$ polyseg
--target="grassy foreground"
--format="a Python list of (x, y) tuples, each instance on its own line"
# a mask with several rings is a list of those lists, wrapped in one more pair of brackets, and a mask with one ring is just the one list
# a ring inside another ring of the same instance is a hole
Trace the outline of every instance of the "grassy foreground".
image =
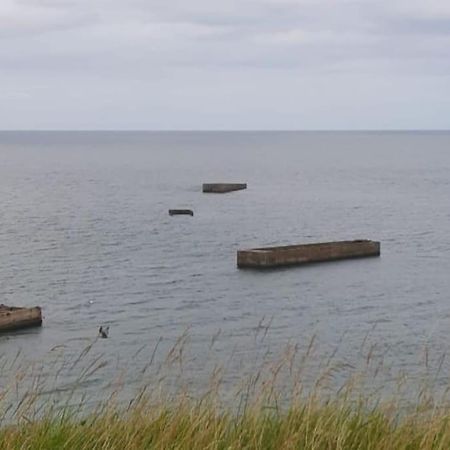
[(183, 399), (169, 407), (143, 402), (121, 413), (114, 409), (83, 418), (67, 417), (62, 414), (44, 417), (35, 422), (22, 420), (20, 424), (5, 426), (0, 430), (0, 448), (5, 450), (29, 449), (188, 449), (450, 449), (450, 411), (431, 413), (415, 412), (400, 419), (396, 411), (378, 407), (368, 411), (366, 406), (344, 401), (319, 403), (317, 399), (311, 398), (302, 404), (292, 405), (282, 412), (266, 408), (263, 403), (248, 408), (244, 414), (237, 415), (210, 404)]
[[(376, 383), (383, 370), (371, 349), (365, 358), (366, 369), (362, 373), (357, 371), (342, 384), (335, 381), (341, 364), (327, 361), (313, 383), (305, 384), (305, 361), (311, 358), (311, 343), (303, 356), (289, 346), (276, 363), (262, 364), (235, 387), (223, 383), (220, 370), (214, 370), (203, 389), (191, 391), (180, 381), (175, 382), (175, 392), (166, 391), (167, 380), (162, 374), (161, 367), (171, 369), (181, 361), (184, 343), (181, 339), (170, 351), (162, 366), (156, 366), (152, 357), (140, 374), (148, 376), (154, 366), (157, 383), (148, 381), (131, 401), (120, 400), (121, 387), (116, 387), (106, 400), (93, 408), (87, 407), (88, 394), (75, 401), (71, 396), (84, 386), (84, 382), (105, 368), (105, 363), (97, 356), (81, 370), (77, 366), (93, 348), (90, 344), (71, 365), (61, 364), (71, 373), (81, 372), (74, 382), (74, 391), (63, 391), (64, 406), (45, 395), (48, 378), (48, 365), (44, 363), (37, 372), (32, 365), (29, 369), (31, 385), (25, 388), (25, 370), (19, 372), (10, 388), (0, 387), (0, 450), (35, 449), (49, 450), (142, 449), (348, 449), (450, 449), (450, 387), (444, 388), (439, 396), (427, 381), (421, 386), (404, 391), (404, 378), (399, 377), (398, 393), (382, 394), (383, 378)], [(438, 370), (431, 378), (435, 378), (444, 365), (442, 359), (437, 362)], [(424, 365), (428, 373), (431, 368), (427, 352)], [(56, 387), (60, 370), (53, 379)]]

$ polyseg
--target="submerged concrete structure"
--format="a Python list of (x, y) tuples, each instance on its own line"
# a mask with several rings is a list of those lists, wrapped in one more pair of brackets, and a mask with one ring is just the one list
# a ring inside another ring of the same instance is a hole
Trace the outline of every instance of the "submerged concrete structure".
[(247, 183), (204, 183), (202, 186), (202, 191), (205, 193), (226, 193), (239, 190), (243, 190), (247, 188)]
[(29, 308), (19, 307), (11, 307), (2, 304), (0, 307), (0, 332), (17, 330), (35, 326), (41, 326), (42, 322), (42, 312), (40, 307), (33, 307)]
[(345, 259), (378, 256), (380, 255), (380, 242), (369, 240), (355, 240), (351, 241), (343, 241), (319, 243), (260, 248), (244, 250), (238, 250), (237, 255), (237, 264), (239, 268), (270, 268), (338, 260)]

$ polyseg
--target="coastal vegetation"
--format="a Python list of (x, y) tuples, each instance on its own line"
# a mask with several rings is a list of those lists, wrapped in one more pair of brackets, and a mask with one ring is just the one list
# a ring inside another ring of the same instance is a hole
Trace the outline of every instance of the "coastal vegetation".
[[(292, 346), (275, 362), (262, 364), (259, 369), (242, 378), (236, 387), (224, 381), (222, 368), (214, 370), (204, 388), (192, 391), (177, 375), (170, 384), (170, 374), (162, 375), (161, 367), (157, 369), (158, 377), (142, 386), (130, 399), (121, 395), (124, 384), (116, 383), (108, 396), (91, 407), (88, 396), (81, 394), (88, 379), (94, 377), (106, 366), (96, 355), (91, 362), (83, 364), (92, 349), (91, 344), (69, 368), (81, 372), (70, 389), (49, 391), (41, 372), (34, 368), (28, 372), (35, 377), (25, 390), (21, 384), (26, 382), (25, 370), (16, 375), (10, 387), (2, 386), (0, 404), (3, 415), (0, 430), (0, 448), (5, 450), (28, 449), (71, 449), (75, 450), (112, 449), (364, 449), (450, 449), (450, 406), (446, 398), (447, 388), (438, 392), (426, 380), (420, 385), (405, 387), (404, 378), (397, 380), (397, 389), (386, 394), (378, 380), (379, 366), (376, 372), (369, 370), (375, 358), (370, 352), (366, 357), (366, 372), (355, 372), (342, 382), (337, 375), (342, 365), (328, 361), (312, 383), (306, 383), (305, 358), (313, 358), (310, 345), (301, 358)], [(165, 369), (172, 371), (179, 361), (184, 344), (182, 338), (164, 360)], [(54, 401), (56, 392), (60, 401)]]
[(414, 412), (403, 416), (397, 405), (370, 407), (362, 400), (356, 404), (340, 398), (323, 402), (313, 396), (301, 402), (297, 402), (282, 410), (266, 406), (264, 402), (250, 406), (241, 415), (222, 409), (209, 400), (202, 399), (180, 398), (177, 403), (160, 404), (142, 400), (126, 410), (119, 408), (108, 408), (82, 419), (63, 412), (46, 415), (35, 421), (28, 420), (23, 415), (19, 423), (1, 427), (0, 436), (0, 448), (7, 450), (26, 449), (174, 449), (409, 449), (450, 449), (450, 409), (430, 409), (430, 405), (418, 405)]

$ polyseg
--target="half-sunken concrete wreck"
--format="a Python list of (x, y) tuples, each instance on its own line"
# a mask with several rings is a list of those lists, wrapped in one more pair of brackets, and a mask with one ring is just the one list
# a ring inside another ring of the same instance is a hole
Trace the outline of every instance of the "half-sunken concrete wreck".
[(169, 214), (170, 216), (179, 215), (188, 215), (193, 216), (194, 214), (192, 210), (188, 209), (169, 209)]
[(21, 307), (12, 307), (1, 304), (0, 307), (0, 332), (17, 330), (35, 326), (41, 326), (42, 322), (42, 313), (40, 307), (33, 307), (29, 308)]
[(378, 256), (380, 255), (380, 242), (369, 240), (354, 240), (352, 241), (343, 241), (286, 246), (259, 248), (244, 250), (238, 250), (237, 255), (237, 264), (239, 268), (272, 268), (284, 266), (296, 265), (345, 259)]
[(226, 193), (239, 190), (243, 190), (247, 188), (247, 183), (204, 183), (202, 186), (202, 191), (205, 193)]

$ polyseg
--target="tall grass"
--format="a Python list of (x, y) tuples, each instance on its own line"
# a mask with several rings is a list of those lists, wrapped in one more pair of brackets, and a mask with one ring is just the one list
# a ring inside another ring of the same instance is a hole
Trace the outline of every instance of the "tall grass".
[[(333, 360), (332, 355), (321, 366), (312, 383), (305, 368), (307, 361), (313, 358), (314, 338), (300, 355), (297, 346), (290, 345), (276, 360), (262, 362), (233, 386), (225, 380), (226, 367), (215, 367), (202, 389), (191, 389), (181, 376), (183, 355), (186, 350), (186, 335), (182, 335), (165, 357), (164, 364), (157, 367), (152, 377), (148, 376), (154, 361), (154, 354), (140, 375), (146, 381), (131, 398), (122, 395), (126, 381), (121, 373), (102, 400), (92, 403), (83, 387), (99, 374), (106, 364), (98, 354), (87, 360), (95, 343), (91, 343), (72, 361), (55, 359), (56, 370), (33, 364), (18, 371), (10, 385), (0, 388), (0, 409), (3, 413), (0, 429), (0, 449), (6, 449), (231, 449), (450, 449), (450, 406), (444, 389), (437, 394), (427, 377), (422, 385), (408, 386), (404, 376), (397, 379), (397, 387), (386, 394), (377, 378), (382, 371), (372, 349), (366, 353), (365, 369), (353, 370), (343, 382), (335, 375), (348, 366)], [(69, 383), (66, 378), (67, 373), (75, 374)], [(427, 354), (425, 367), (429, 364)]]

